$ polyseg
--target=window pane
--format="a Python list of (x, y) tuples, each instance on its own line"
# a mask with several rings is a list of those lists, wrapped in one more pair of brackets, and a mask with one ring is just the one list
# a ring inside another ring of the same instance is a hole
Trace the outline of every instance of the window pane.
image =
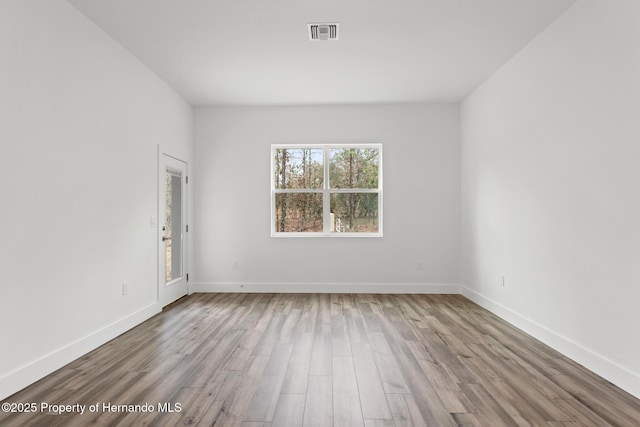
[(378, 232), (378, 193), (331, 193), (331, 220), (332, 224), (331, 229), (332, 232)]
[(323, 149), (319, 148), (297, 148), (295, 149), (276, 149), (274, 161), (274, 176), (275, 188), (280, 189), (319, 189), (323, 187), (323, 179), (324, 175), (323, 166)]
[(182, 277), (182, 262), (183, 262), (182, 249), (182, 174), (178, 172), (167, 170), (166, 175), (166, 201), (165, 212), (166, 216), (165, 223), (165, 235), (167, 238), (165, 240), (165, 283)]
[(378, 188), (378, 162), (379, 156), (378, 149), (374, 148), (342, 148), (338, 149), (331, 149), (329, 154), (330, 158), (330, 188)]
[(275, 195), (276, 199), (276, 213), (275, 218), (276, 222), (275, 227), (277, 232), (323, 232), (323, 197), (322, 193), (281, 193)]

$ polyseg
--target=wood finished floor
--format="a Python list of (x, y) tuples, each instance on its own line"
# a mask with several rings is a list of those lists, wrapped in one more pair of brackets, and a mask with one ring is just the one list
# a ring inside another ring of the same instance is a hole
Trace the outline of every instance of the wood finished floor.
[(4, 401), (61, 404), (137, 404), (165, 402), (182, 405), (180, 413), (100, 412), (77, 415), (27, 414), (0, 414), (0, 426), (173, 425), (238, 426), (485, 426), (489, 427), (508, 426), (640, 426), (640, 401), (508, 324), (459, 295), (194, 294), (160, 314)]

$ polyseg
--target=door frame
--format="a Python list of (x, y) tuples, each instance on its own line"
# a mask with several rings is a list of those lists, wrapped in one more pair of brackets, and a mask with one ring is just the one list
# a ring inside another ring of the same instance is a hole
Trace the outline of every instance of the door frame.
[[(189, 240), (188, 236), (189, 200), (189, 188), (188, 184), (189, 168), (188, 162), (180, 158), (162, 151), (158, 148), (158, 175), (157, 204), (157, 301), (163, 307), (186, 295), (190, 294), (189, 285)], [(165, 203), (166, 173), (167, 169), (177, 170), (183, 173), (182, 184), (182, 247), (183, 269), (181, 278), (167, 283), (165, 280), (166, 276), (165, 263), (166, 259), (165, 244), (162, 238), (165, 234), (164, 228), (165, 224)]]

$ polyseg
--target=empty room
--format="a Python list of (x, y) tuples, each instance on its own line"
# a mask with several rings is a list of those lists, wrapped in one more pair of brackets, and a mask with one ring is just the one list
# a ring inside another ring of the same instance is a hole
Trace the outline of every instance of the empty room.
[(640, 2), (633, 0), (306, 0), (0, 0), (0, 237), (0, 379), (0, 426), (455, 426), (640, 426)]

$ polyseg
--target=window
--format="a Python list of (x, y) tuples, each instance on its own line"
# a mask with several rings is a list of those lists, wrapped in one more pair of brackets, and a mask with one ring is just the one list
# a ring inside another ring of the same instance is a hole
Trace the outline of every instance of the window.
[(382, 144), (361, 144), (357, 145), (272, 145), (271, 189), (272, 195), (271, 222), (272, 236), (279, 237), (333, 236), (337, 237), (356, 236), (382, 237)]

